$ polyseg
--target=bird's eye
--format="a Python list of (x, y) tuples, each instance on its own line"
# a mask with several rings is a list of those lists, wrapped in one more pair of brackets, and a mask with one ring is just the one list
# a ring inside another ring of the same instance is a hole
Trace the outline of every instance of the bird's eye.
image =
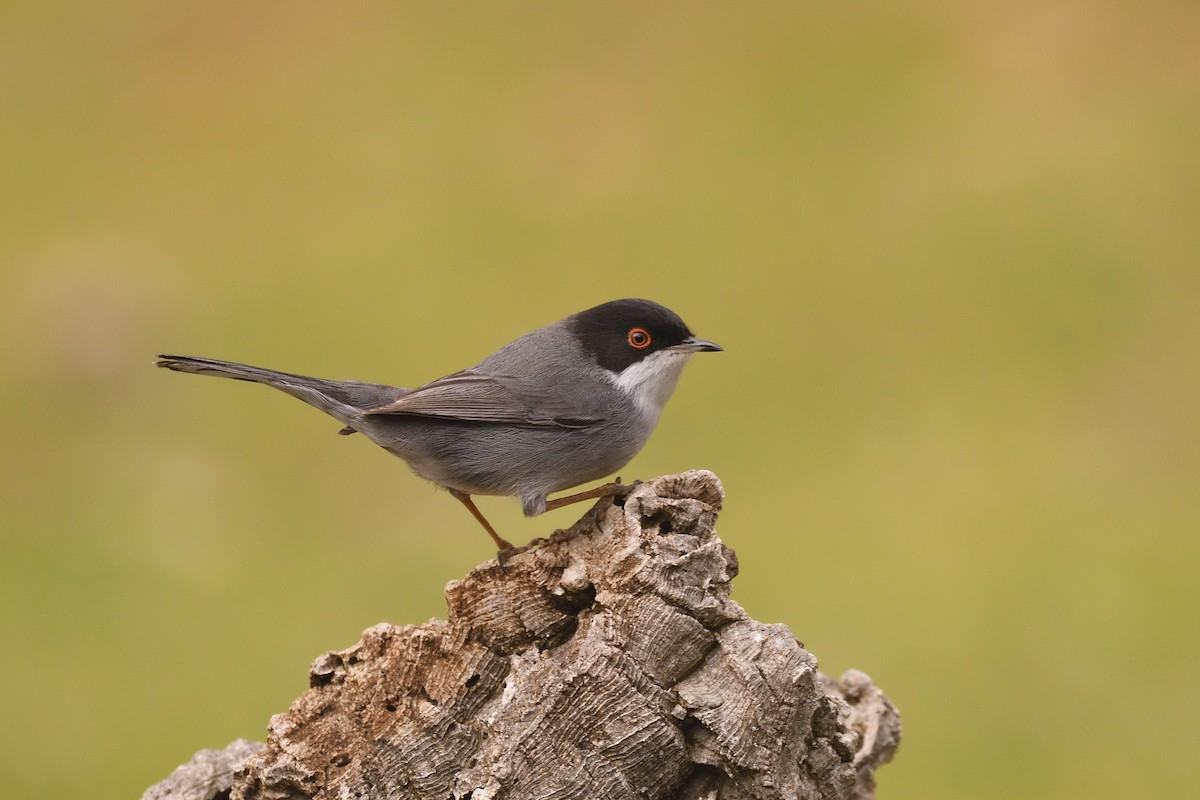
[(651, 343), (651, 336), (644, 328), (635, 327), (630, 330), (627, 335), (627, 341), (631, 347), (639, 350), (643, 350), (649, 347)]

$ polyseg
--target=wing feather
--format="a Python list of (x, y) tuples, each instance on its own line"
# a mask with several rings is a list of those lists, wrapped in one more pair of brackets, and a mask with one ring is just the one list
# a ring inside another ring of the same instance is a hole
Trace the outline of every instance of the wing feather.
[(561, 393), (553, 384), (516, 388), (516, 381), (501, 375), (483, 374), (470, 369), (438, 379), (405, 393), (392, 402), (365, 411), (370, 415), (415, 415), (477, 422), (510, 424), (537, 427), (584, 428), (602, 421), (601, 417), (581, 413), (563, 400)]

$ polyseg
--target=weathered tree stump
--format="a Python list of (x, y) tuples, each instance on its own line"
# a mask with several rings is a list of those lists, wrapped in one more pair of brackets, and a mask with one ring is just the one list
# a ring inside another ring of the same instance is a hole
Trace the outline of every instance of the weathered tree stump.
[[(718, 538), (713, 526), (724, 495), (714, 474), (695, 470), (639, 485), (623, 499), (602, 501), (574, 527), (520, 549), (500, 563), (492, 559), (446, 588), (449, 618), (414, 626), (376, 625), (352, 648), (318, 657), (310, 671), (310, 689), (270, 722), (268, 744), (258, 753), (237, 742), (225, 751), (206, 751), (147, 792), (143, 798), (235, 798), (253, 800), (360, 798), (428, 798), (470, 800), (667, 798), (869, 798), (874, 790), (873, 771), (893, 756), (901, 733), (896, 710), (864, 674), (851, 670), (838, 682), (819, 674), (816, 662), (784, 625), (755, 622), (729, 596), (737, 558)], [(241, 763), (230, 785), (211, 778), (231, 763)]]

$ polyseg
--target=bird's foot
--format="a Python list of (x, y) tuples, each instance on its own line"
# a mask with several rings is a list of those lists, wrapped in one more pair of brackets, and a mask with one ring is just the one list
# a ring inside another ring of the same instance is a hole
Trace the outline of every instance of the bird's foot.
[(546, 501), (545, 511), (553, 510), (582, 501), (610, 497), (621, 497), (626, 495), (642, 482), (638, 481), (631, 485), (621, 484), (619, 476), (615, 482), (602, 485), (586, 491)]

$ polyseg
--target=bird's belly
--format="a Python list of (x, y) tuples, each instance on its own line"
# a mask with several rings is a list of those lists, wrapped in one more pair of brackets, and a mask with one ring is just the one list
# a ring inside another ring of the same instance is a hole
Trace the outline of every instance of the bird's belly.
[(583, 429), (539, 428), (414, 417), (376, 417), (369, 418), (362, 430), (373, 441), (403, 459), (416, 474), (439, 485), (473, 494), (517, 496), (554, 492), (610, 475), (628, 463), (644, 444), (650, 433), (632, 426), (599, 426)]

